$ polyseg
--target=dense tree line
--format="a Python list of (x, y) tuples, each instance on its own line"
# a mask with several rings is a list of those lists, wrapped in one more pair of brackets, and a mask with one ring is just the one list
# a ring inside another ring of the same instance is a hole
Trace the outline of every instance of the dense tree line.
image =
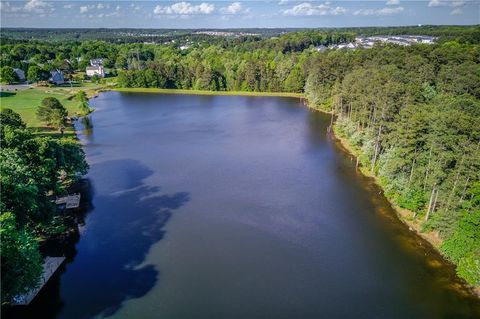
[[(208, 30), (201, 31), (215, 31), (230, 32), (238, 35), (224, 37), (217, 37), (204, 34), (199, 34), (197, 29), (101, 29), (70, 29), (66, 28), (58, 29), (2, 28), (2, 37), (25, 43), (33, 39), (45, 41), (76, 41), (99, 40), (115, 43), (138, 43), (149, 42), (162, 43), (174, 40), (178, 42), (188, 39), (198, 42), (205, 42), (212, 44), (225, 41), (240, 40), (268, 39), (274, 37), (278, 37), (286, 33), (293, 33), (309, 31), (317, 31), (327, 33), (352, 33), (365, 36), (378, 35), (400, 35), (405, 34), (438, 36), (443, 41), (455, 40), (464, 43), (480, 43), (480, 32), (477, 26), (462, 26), (448, 25), (444, 26), (432, 25), (417, 26), (377, 27), (318, 28), (255, 28)], [(238, 36), (242, 34), (254, 34), (257, 36)]]
[(432, 46), (394, 47), (387, 46), (369, 50), (328, 52), (314, 56), (308, 62), (309, 70), (305, 88), (310, 104), (318, 108), (333, 112), (338, 117), (335, 131), (357, 149), (360, 160), (366, 170), (378, 176), (387, 196), (400, 206), (414, 212), (412, 218), (421, 221), (425, 230), (435, 231), (444, 240), (441, 249), (445, 256), (457, 264), (458, 273), (472, 284), (480, 286), (480, 68), (480, 47), (476, 45), (462, 45), (455, 42), (448, 42), (441, 45)]
[(55, 213), (56, 208), (53, 202), (56, 196), (64, 194), (68, 186), (86, 172), (88, 167), (81, 147), (74, 139), (65, 137), (57, 139), (33, 134), (26, 126), (18, 114), (9, 109), (3, 109), (0, 114), (1, 127), (0, 132), (0, 137), (2, 144), (0, 151), (0, 181), (2, 189), (2, 195), (0, 199), (1, 245), (1, 271), (2, 279), (1, 292), (2, 302), (10, 301), (13, 297), (26, 292), (37, 285), (42, 272), (42, 257), (39, 251), (37, 237), (48, 237), (62, 230), (61, 223)]

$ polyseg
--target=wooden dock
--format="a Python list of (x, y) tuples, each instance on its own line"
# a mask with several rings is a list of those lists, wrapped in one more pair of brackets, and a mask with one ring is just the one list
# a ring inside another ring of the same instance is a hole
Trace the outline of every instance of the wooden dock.
[(46, 257), (43, 266), (43, 273), (37, 288), (31, 290), (26, 294), (14, 297), (12, 305), (28, 305), (37, 295), (60, 266), (66, 258), (64, 257)]
[(65, 209), (78, 208), (80, 203), (81, 195), (79, 194), (72, 194), (74, 195), (63, 196), (65, 197), (57, 198), (55, 201), (55, 203), (60, 206), (61, 205), (65, 205), (64, 207)]

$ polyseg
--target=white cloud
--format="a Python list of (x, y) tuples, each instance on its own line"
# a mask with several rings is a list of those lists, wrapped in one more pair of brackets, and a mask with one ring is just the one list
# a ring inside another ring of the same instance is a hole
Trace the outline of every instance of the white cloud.
[(163, 6), (157, 5), (154, 9), (154, 14), (161, 15), (191, 15), (210, 14), (214, 12), (215, 8), (215, 4), (206, 3), (202, 3), (195, 5), (191, 3), (185, 2), (180, 2), (167, 6)]
[(439, 0), (430, 0), (428, 4), (429, 7), (436, 7), (441, 5), (441, 1)]
[(250, 8), (245, 8), (245, 10), (240, 2), (235, 2), (226, 7), (221, 8), (220, 11), (222, 14), (229, 15), (246, 14), (250, 12)]
[(13, 6), (8, 2), (0, 2), (0, 11), (3, 12), (10, 12), (15, 13), (21, 11), (22, 11), (23, 8), (21, 7), (17, 7)]
[(453, 10), (450, 12), (450, 15), (459, 15), (463, 13), (463, 12), (461, 8), (457, 8)]
[(123, 15), (121, 14), (117, 11), (109, 13), (108, 13), (103, 16), (108, 17), (119, 17)]
[(41, 0), (30, 0), (25, 4), (24, 9), (25, 11), (39, 13), (45, 13), (47, 9), (51, 12), (55, 11), (55, 8), (52, 7), (52, 4)]
[(89, 10), (87, 6), (80, 6), (80, 11), (81, 15), (83, 13), (89, 12), (87, 11)]
[[(277, 3), (280, 5), (285, 5), (289, 3), (296, 2), (301, 2), (297, 0), (281, 0)], [(316, 0), (305, 0), (302, 2), (307, 2), (314, 1)], [(326, 2), (324, 3), (328, 5), (331, 3), (328, 1)]]
[(398, 5), (400, 4), (400, 0), (388, 0), (386, 3), (386, 5)]
[(102, 9), (108, 9), (110, 8), (110, 4), (108, 3), (98, 3), (97, 5), (97, 9), (101, 10)]
[(319, 6), (306, 2), (297, 5), (289, 9), (284, 10), (283, 13), (284, 15), (293, 16), (317, 16), (334, 15), (338, 15), (346, 13), (346, 9), (342, 7), (331, 7), (328, 3), (317, 5)]
[(226, 7), (221, 9), (222, 11), (222, 13), (232, 14), (236, 14), (242, 11), (242, 4), (239, 2), (235, 2)]
[(69, 9), (73, 8), (73, 4), (67, 4), (63, 6), (63, 8), (68, 9)]
[(345, 13), (346, 13), (347, 10), (343, 7), (340, 7), (338, 6), (332, 9), (331, 10), (331, 14), (334, 15), (341, 15)]
[(383, 16), (393, 15), (401, 13), (404, 11), (404, 7), (394, 7), (396, 8), (384, 7), (386, 8), (378, 9), (361, 9), (354, 12), (354, 15), (361, 15), (366, 16), (370, 15)]
[(119, 11), (121, 8), (120, 4), (119, 6), (118, 4), (115, 9), (117, 11)]
[(466, 3), (466, 1), (462, 0), (430, 0), (428, 4), (429, 7), (434, 7), (447, 6), (456, 8), (457, 7), (461, 7), (465, 5)]
[(460, 0), (454, 0), (452, 1), (451, 2), (451, 6), (456, 7), (461, 7), (465, 5), (466, 3), (466, 1)]

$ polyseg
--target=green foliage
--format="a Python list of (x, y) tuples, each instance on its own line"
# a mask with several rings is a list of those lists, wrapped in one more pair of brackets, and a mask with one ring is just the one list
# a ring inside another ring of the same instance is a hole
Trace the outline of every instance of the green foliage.
[[(9, 212), (2, 215), (1, 235), (2, 267), (2, 297), (4, 301), (35, 286), (41, 261), (37, 244), (32, 234), (47, 235), (66, 229), (54, 216), (54, 206), (51, 201), (52, 197), (63, 193), (65, 188), (87, 171), (88, 167), (84, 153), (79, 144), (74, 139), (66, 138), (54, 139), (50, 137), (39, 137), (32, 134), (25, 126), (19, 115), (10, 110), (6, 109), (1, 112), (2, 123), (1, 132), (2, 147), (0, 149), (0, 183), (2, 187), (2, 195), (0, 199), (0, 211)], [(54, 100), (48, 103), (56, 103)]]
[(408, 190), (400, 195), (397, 199), (397, 203), (400, 207), (408, 209), (412, 211), (418, 211), (425, 206), (425, 195), (423, 191), (419, 190)]
[(0, 181), (2, 188), (2, 195), (0, 203), (0, 207), (1, 211), (11, 210), (17, 217), (17, 221), (22, 224), (26, 224), (27, 220), (34, 217), (34, 215), (37, 211), (38, 207), (36, 199), (39, 195), (39, 189), (35, 184), (34, 175), (26, 163), (15, 150), (3, 147), (0, 151)]
[(5, 126), (9, 126), (12, 128), (18, 129), (22, 129), (26, 128), (26, 126), (19, 114), (15, 113), (12, 109), (5, 108), (1, 110), (0, 115), (0, 123), (3, 129)]
[(442, 251), (448, 258), (457, 263), (463, 257), (471, 253), (474, 253), (480, 250), (480, 210), (470, 213), (464, 213), (459, 222), (456, 230), (451, 237), (444, 241), (441, 248)]
[(290, 73), (286, 79), (284, 85), (285, 91), (290, 92), (302, 92), (304, 87), (304, 77), (303, 72), (297, 68), (294, 68)]
[(461, 258), (458, 263), (457, 268), (457, 273), (469, 283), (475, 286), (480, 286), (480, 252), (475, 253), (471, 253)]
[(79, 106), (79, 110), (84, 114), (82, 115), (86, 115), (92, 112), (92, 111), (89, 106), (88, 98), (86, 92), (82, 90), (81, 90), (76, 93), (75, 98), (77, 100), (80, 102)]
[(64, 106), (60, 102), (59, 100), (53, 97), (47, 97), (42, 100), (41, 105), (37, 109), (36, 115), (38, 119), (48, 125), (56, 128), (60, 128), (66, 126), (66, 118), (68, 113)]
[(80, 102), (87, 102), (88, 100), (86, 92), (82, 90), (80, 90), (76, 93), (75, 98)]
[(425, 100), (428, 101), (432, 100), (437, 94), (437, 93), (434, 87), (427, 83), (424, 83), (422, 87), (423, 91), (422, 94)]
[(31, 289), (37, 286), (39, 280), (42, 273), (42, 258), (39, 252), (37, 242), (29, 232), (24, 228), (17, 228), (14, 216), (11, 212), (5, 212), (0, 215), (0, 220), (1, 226), (0, 230), (1, 242), (1, 271), (2, 279), (1, 290), (2, 302), (9, 301), (16, 296), (27, 292)]
[(38, 66), (34, 65), (28, 68), (27, 76), (27, 80), (31, 82), (37, 82), (41, 80), (42, 80), (42, 71)]
[(304, 66), (308, 71), (305, 89), (305, 94), (313, 106), (321, 109), (330, 98), (337, 118), (335, 132), (346, 139), (359, 153), (359, 157), (364, 169), (379, 176), (386, 195), (401, 207), (409, 209), (422, 218), (424, 231), (436, 231), (445, 241), (441, 248), (446, 257), (458, 264), (458, 273), (472, 283), (478, 283), (476, 268), (480, 243), (480, 223), (479, 219), (480, 195), (480, 105), (479, 97), (480, 65), (477, 58), (478, 46), (470, 46), (451, 41), (440, 45), (401, 48), (382, 45), (369, 50), (323, 52), (308, 58)]
[(0, 82), (10, 84), (15, 82), (18, 81), (17, 75), (11, 66), (3, 66), (0, 70)]

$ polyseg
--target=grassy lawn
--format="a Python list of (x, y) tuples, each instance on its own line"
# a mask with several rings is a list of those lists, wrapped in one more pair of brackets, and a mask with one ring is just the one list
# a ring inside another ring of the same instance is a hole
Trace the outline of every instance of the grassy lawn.
[(241, 96), (268, 96), (285, 97), (289, 97), (302, 98), (304, 95), (301, 93), (277, 92), (257, 92), (235, 91), (212, 91), (196, 90), (174, 89), (145, 88), (115, 88), (114, 91), (125, 92), (131, 92), (152, 93), (175, 94), (181, 94), (204, 95), (212, 95)]
[(79, 111), (79, 102), (74, 99), (74, 95), (80, 90), (86, 91), (89, 96), (94, 95), (102, 86), (90, 83), (83, 83), (79, 86), (75, 87), (37, 87), (23, 90), (0, 92), (0, 109), (9, 108), (20, 114), (22, 118), (27, 124), (30, 127), (39, 129), (43, 126), (38, 120), (35, 113), (37, 108), (45, 97), (55, 97), (65, 106), (70, 116), (76, 116)]

